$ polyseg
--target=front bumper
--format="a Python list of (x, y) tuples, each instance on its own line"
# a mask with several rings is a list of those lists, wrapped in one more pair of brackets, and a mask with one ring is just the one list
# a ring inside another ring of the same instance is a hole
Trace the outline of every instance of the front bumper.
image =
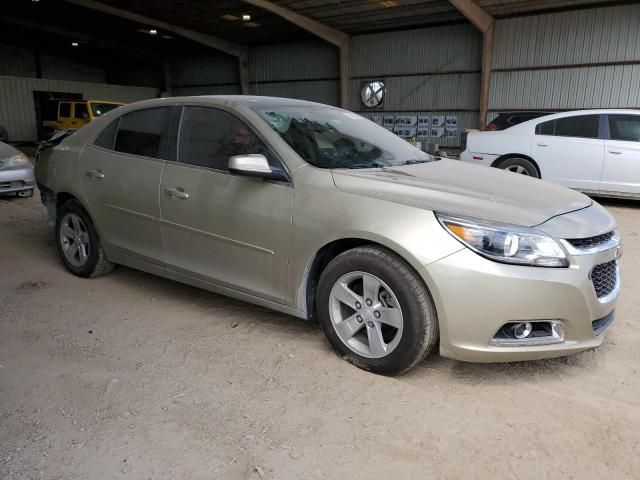
[(36, 182), (33, 168), (19, 168), (21, 169), (6, 170), (0, 171), (0, 194), (7, 193), (11, 193), (32, 190), (36, 187)]
[[(599, 346), (603, 341), (603, 332), (611, 323), (620, 287), (619, 281), (613, 294), (604, 299), (598, 299), (589, 275), (594, 266), (616, 260), (618, 249), (612, 249), (590, 255), (573, 255), (570, 268), (547, 268), (510, 265), (489, 261), (466, 248), (425, 267), (421, 272), (431, 291), (438, 313), (440, 329), (440, 352), (442, 356), (465, 361), (480, 362), (496, 362), (530, 360), (563, 356)], [(547, 345), (494, 346), (490, 342), (502, 326), (507, 322), (553, 320), (562, 322), (564, 329), (564, 342)]]

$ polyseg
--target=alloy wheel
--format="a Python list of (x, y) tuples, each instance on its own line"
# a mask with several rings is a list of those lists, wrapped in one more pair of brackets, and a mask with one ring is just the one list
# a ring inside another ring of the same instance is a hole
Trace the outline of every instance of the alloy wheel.
[(329, 311), (332, 324), (339, 339), (351, 350), (357, 354), (367, 358), (383, 358), (395, 350), (401, 340), (403, 327), (403, 314), (396, 296), (386, 283), (374, 275), (364, 272), (351, 272), (344, 275), (337, 280), (331, 290), (329, 300)]
[(90, 252), (90, 240), (87, 228), (81, 217), (74, 213), (67, 213), (63, 218), (60, 225), (60, 229), (59, 233), (62, 250), (67, 261), (72, 265), (76, 267), (82, 267), (87, 262)]
[(505, 168), (505, 170), (516, 173), (521, 174), (526, 176), (530, 176), (528, 170), (524, 167), (520, 165), (511, 165)]

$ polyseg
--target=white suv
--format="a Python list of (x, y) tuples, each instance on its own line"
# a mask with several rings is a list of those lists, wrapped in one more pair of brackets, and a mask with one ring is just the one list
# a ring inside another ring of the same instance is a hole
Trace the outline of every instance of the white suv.
[(468, 135), (466, 150), (460, 156), (461, 161), (505, 169), (513, 172), (540, 178), (588, 193), (608, 196), (640, 198), (640, 110), (585, 110), (553, 114), (522, 123), (502, 131), (492, 132), (473, 132)]

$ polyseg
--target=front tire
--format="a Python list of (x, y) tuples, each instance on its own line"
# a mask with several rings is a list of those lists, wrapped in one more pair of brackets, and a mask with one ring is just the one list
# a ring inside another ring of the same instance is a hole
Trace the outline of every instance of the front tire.
[(56, 243), (61, 259), (69, 271), (75, 275), (86, 278), (95, 277), (106, 274), (112, 271), (115, 265), (107, 259), (96, 230), (90, 217), (79, 203), (74, 200), (69, 200), (58, 210), (56, 225)]
[(498, 168), (509, 171), (515, 173), (536, 178), (540, 178), (538, 171), (534, 163), (527, 159), (518, 157), (515, 157), (504, 160), (497, 165)]
[(365, 246), (346, 251), (335, 258), (329, 263), (321, 275), (317, 295), (319, 322), (327, 338), (337, 353), (346, 360), (362, 369), (385, 375), (398, 375), (410, 369), (432, 351), (438, 341), (438, 325), (435, 309), (428, 291), (420, 279), (406, 263), (388, 250), (374, 246)]

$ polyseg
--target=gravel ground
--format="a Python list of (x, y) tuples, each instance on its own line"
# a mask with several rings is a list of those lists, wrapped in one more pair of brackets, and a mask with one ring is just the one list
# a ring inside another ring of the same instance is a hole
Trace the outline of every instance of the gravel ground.
[(638, 286), (640, 282), (640, 203), (604, 201), (617, 220), (626, 246), (621, 269), (624, 282), (616, 320), (601, 348), (563, 359), (512, 364), (474, 365), (448, 360), (434, 354), (402, 378), (383, 378), (356, 369), (334, 355), (317, 326), (284, 315), (122, 267), (105, 277), (85, 281), (66, 272), (59, 261), (43, 206), (35, 199), (0, 199), (0, 479), (261, 479), (413, 478), (640, 479), (640, 339)]

